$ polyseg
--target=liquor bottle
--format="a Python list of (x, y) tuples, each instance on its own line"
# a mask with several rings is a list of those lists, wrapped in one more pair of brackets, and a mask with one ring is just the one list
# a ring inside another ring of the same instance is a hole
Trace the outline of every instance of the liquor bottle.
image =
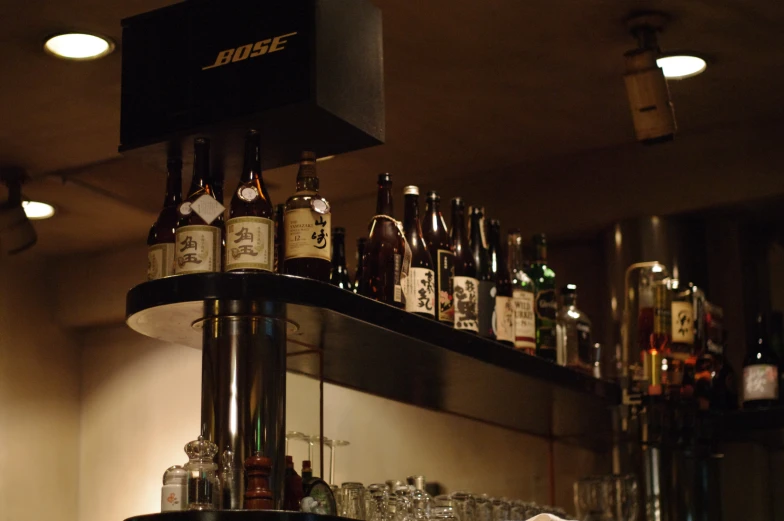
[(419, 219), (419, 188), (415, 186), (408, 186), (403, 189), (404, 197), (404, 229), (406, 240), (411, 250), (411, 266), (405, 281), (405, 302), (407, 311), (431, 318), (435, 318), (435, 274), (432, 260), (422, 236), (422, 231)]
[(275, 231), (274, 210), (262, 177), (260, 153), (260, 133), (251, 129), (247, 134), (245, 144), (244, 163), (241, 178), (231, 200), (228, 220), (226, 224), (226, 240), (225, 271), (274, 271), (274, 235)]
[(476, 265), (466, 236), (465, 205), (460, 197), (452, 199), (452, 231), (451, 235), (454, 258), (453, 295), (454, 309), (454, 328), (475, 333), (479, 333), (479, 315), (478, 300), (479, 282), (477, 278)]
[(476, 271), (476, 277), (479, 282), (478, 293), (478, 324), (480, 336), (493, 338), (492, 318), (494, 310), (495, 283), (492, 274), (489, 255), (485, 233), (483, 208), (472, 207), (470, 212), (471, 218), (471, 224), (470, 243)]
[(376, 214), (371, 220), (368, 240), (365, 249), (360, 290), (360, 294), (397, 307), (405, 307), (401, 278), (407, 276), (410, 263), (410, 251), (405, 239), (401, 224), (394, 219), (391, 174), (383, 173), (378, 175), (378, 190)]
[(356, 265), (356, 269), (354, 279), (353, 291), (355, 294), (359, 294), (359, 288), (363, 270), (364, 254), (367, 241), (367, 238), (363, 237), (357, 238)]
[(277, 204), (275, 207), (275, 260), (274, 271), (277, 273), (283, 273), (284, 250), (285, 240), (284, 215), (285, 213), (285, 204)]
[(334, 493), (328, 484), (323, 480), (312, 475), (311, 461), (305, 460), (303, 463), (302, 471), (303, 493), (305, 497), (302, 503), (302, 511), (307, 512), (325, 515), (337, 515), (337, 511)]
[(215, 198), (210, 171), (210, 141), (204, 138), (197, 138), (194, 143), (194, 157), (193, 176), (187, 199), (178, 208), (179, 217), (175, 234), (175, 254), (176, 260), (175, 273), (180, 274), (204, 272), (221, 272), (223, 222), (217, 218), (222, 215), (225, 209)]
[(558, 313), (556, 329), (557, 335), (557, 360), (558, 364), (578, 370), (587, 374), (592, 374), (594, 367), (594, 346), (591, 340), (591, 322), (585, 314), (577, 308), (577, 287), (573, 284), (569, 284), (561, 289), (562, 306)]
[(166, 193), (162, 210), (150, 230), (147, 241), (148, 249), (148, 280), (153, 280), (173, 275), (175, 266), (175, 233), (178, 217), (178, 207), (182, 200), (182, 159), (178, 156), (167, 158), (167, 172)]
[(332, 230), (332, 264), (329, 283), (335, 286), (351, 291), (352, 285), (346, 264), (345, 251), (345, 228), (341, 227), (337, 227)]
[(331, 216), (329, 203), (318, 194), (319, 182), (316, 171), (316, 158), (313, 152), (305, 151), (302, 155), (296, 182), (296, 192), (287, 200), (284, 219), (285, 233), (284, 273), (328, 282), (331, 268)]
[(761, 313), (756, 317), (756, 334), (748, 349), (743, 368), (743, 409), (755, 409), (771, 407), (777, 405), (779, 398), (779, 360), (771, 348), (768, 339), (767, 322)]
[(293, 464), (293, 459), (290, 455), (285, 457), (286, 466), (285, 473), (283, 506), (283, 510), (299, 512), (301, 507), (301, 502), (304, 496), (303, 485), (302, 478), (297, 474)]
[(534, 236), (533, 240), (534, 248), (534, 260), (528, 271), (528, 275), (534, 284), (535, 296), (536, 334), (536, 355), (554, 362), (556, 361), (556, 339), (555, 330), (557, 311), (557, 301), (555, 289), (555, 273), (547, 265), (547, 246), (545, 234), (541, 233)]
[(695, 355), (695, 311), (693, 303), (693, 284), (684, 288), (680, 287), (677, 280), (671, 281), (672, 293), (670, 317), (671, 321), (670, 346), (672, 357), (684, 361)]
[(495, 285), (494, 309), (492, 318), (493, 336), (497, 341), (514, 347), (514, 308), (512, 298), (512, 282), (505, 255), (502, 249), (501, 240), (500, 222), (496, 220), (489, 220), (489, 252), (491, 271)]
[(508, 231), (508, 248), (509, 268), (512, 279), (512, 300), (514, 312), (514, 348), (527, 354), (536, 355), (536, 322), (534, 305), (535, 301), (534, 285), (526, 272), (523, 257), (523, 246), (522, 237), (519, 229), (513, 229)]
[(434, 191), (429, 191), (426, 198), (426, 210), (422, 221), (423, 237), (435, 267), (435, 278), (437, 319), (441, 322), (452, 325), (454, 321), (453, 296), (451, 282), (454, 275), (454, 256), (452, 249), (450, 237), (442, 214), (440, 210), (440, 196)]

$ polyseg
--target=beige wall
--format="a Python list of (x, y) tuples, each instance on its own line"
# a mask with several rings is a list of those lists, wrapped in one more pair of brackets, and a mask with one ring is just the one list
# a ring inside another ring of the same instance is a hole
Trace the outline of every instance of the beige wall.
[(51, 303), (52, 287), (47, 277), (48, 271), (46, 261), (30, 252), (14, 257), (0, 257), (0, 477), (0, 521), (15, 521), (38, 520), (77, 521), (77, 507), (79, 412), (79, 366), (78, 347), (72, 336), (54, 324)]

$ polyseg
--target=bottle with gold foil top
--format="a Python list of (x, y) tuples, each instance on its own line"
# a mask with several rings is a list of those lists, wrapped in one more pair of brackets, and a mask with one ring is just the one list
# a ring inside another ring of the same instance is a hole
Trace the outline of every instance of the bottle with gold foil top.
[(284, 273), (329, 282), (331, 268), (331, 216), (329, 203), (318, 194), (319, 182), (316, 171), (316, 157), (313, 152), (305, 151), (302, 156), (297, 176), (296, 191), (287, 201), (284, 219), (285, 236), (284, 253)]
[(223, 215), (225, 208), (216, 199), (210, 169), (210, 142), (205, 138), (197, 138), (194, 143), (194, 155), (193, 176), (187, 199), (180, 205), (178, 211), (180, 216), (175, 233), (175, 274), (180, 274), (221, 271), (221, 261), (223, 222), (219, 217)]
[(250, 130), (246, 135), (244, 162), (241, 178), (230, 203), (229, 219), (226, 223), (225, 271), (274, 271), (274, 210), (262, 177), (260, 153), (260, 136), (258, 131)]
[(182, 201), (182, 160), (180, 155), (168, 157), (167, 164), (167, 174), (166, 193), (162, 210), (150, 230), (147, 243), (148, 247), (148, 280), (153, 280), (174, 275), (175, 259), (175, 234), (178, 218), (178, 207)]

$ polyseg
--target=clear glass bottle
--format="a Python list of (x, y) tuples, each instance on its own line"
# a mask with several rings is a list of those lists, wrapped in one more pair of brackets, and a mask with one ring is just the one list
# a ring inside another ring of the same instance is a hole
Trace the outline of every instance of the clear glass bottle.
[(557, 360), (558, 364), (589, 374), (593, 374), (594, 348), (591, 338), (591, 322), (587, 316), (577, 308), (577, 287), (573, 284), (569, 284), (561, 289), (562, 305), (558, 313), (556, 330), (557, 334)]
[(514, 309), (514, 348), (534, 356), (536, 352), (536, 330), (534, 305), (535, 301), (534, 284), (525, 271), (523, 256), (522, 236), (519, 229), (513, 229), (508, 232), (508, 243), (509, 267), (512, 277), (512, 301)]
[(244, 469), (235, 465), (234, 456), (233, 451), (227, 446), (221, 456), (221, 464), (220, 481), (222, 493), (221, 494), (221, 504), (223, 510), (238, 510), (242, 509), (241, 496), (244, 491)]
[(163, 484), (161, 492), (161, 512), (186, 510), (187, 506), (187, 485), (188, 473), (181, 465), (174, 465), (166, 470), (163, 477)]
[(218, 474), (218, 465), (213, 461), (218, 452), (218, 448), (214, 443), (200, 436), (197, 440), (188, 443), (184, 449), (189, 458), (189, 462), (184, 467), (188, 474), (187, 480), (188, 490), (188, 510), (216, 510), (220, 508), (221, 500), (221, 489)]

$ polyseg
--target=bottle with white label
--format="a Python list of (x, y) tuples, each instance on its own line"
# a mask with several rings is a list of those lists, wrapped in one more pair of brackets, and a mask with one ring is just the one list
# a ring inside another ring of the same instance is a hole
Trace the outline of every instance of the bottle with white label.
[(693, 285), (682, 288), (677, 279), (672, 279), (670, 283), (672, 290), (672, 298), (670, 306), (670, 319), (671, 325), (670, 342), (671, 356), (676, 359), (686, 360), (695, 355), (695, 316), (693, 300), (694, 296), (692, 291)]
[(296, 182), (296, 192), (287, 200), (284, 218), (284, 230), (285, 236), (283, 273), (329, 282), (331, 267), (331, 211), (329, 203), (319, 193), (319, 181), (316, 171), (316, 155), (312, 152), (305, 150), (302, 154)]
[(161, 512), (176, 511), (187, 510), (187, 483), (188, 473), (181, 465), (174, 465), (166, 470), (163, 477), (163, 485), (161, 491)]
[(523, 256), (523, 246), (521, 233), (519, 229), (513, 229), (508, 232), (509, 267), (512, 277), (512, 298), (514, 310), (514, 348), (532, 356), (536, 354), (536, 319), (534, 305), (534, 284), (525, 271), (525, 266)]
[(489, 223), (489, 253), (492, 276), (495, 284), (494, 305), (492, 320), (492, 327), (495, 340), (510, 346), (514, 346), (514, 309), (512, 297), (512, 280), (508, 267), (507, 260), (501, 245), (501, 232), (499, 220), (491, 219)]
[(479, 283), (476, 266), (466, 233), (465, 204), (460, 197), (452, 199), (452, 236), (452, 250), (454, 254), (453, 298), (454, 316), (454, 328), (474, 333), (479, 333)]
[(148, 280), (153, 280), (173, 275), (175, 266), (175, 232), (178, 219), (178, 207), (182, 201), (182, 160), (178, 153), (169, 157), (167, 161), (167, 172), (166, 193), (162, 210), (150, 230), (147, 241), (148, 249)]
[(176, 230), (175, 245), (175, 274), (181, 274), (211, 272), (221, 272), (223, 222), (219, 217), (223, 215), (225, 208), (216, 199), (210, 169), (210, 142), (205, 138), (197, 138), (194, 143), (194, 153), (193, 176), (187, 199), (179, 207), (179, 218)]
[(404, 195), (404, 226), (405, 237), (411, 250), (411, 267), (404, 281), (405, 299), (405, 309), (410, 312), (422, 315), (431, 318), (435, 318), (435, 273), (432, 259), (422, 236), (422, 231), (419, 219), (419, 188), (415, 186), (406, 186), (403, 191)]
[(767, 322), (761, 313), (756, 320), (756, 334), (747, 352), (743, 368), (743, 409), (755, 409), (771, 407), (778, 404), (779, 396), (779, 362), (778, 358), (769, 345), (768, 340)]
[(250, 130), (246, 137), (243, 169), (239, 183), (233, 194), (229, 211), (229, 218), (226, 224), (226, 239), (224, 271), (274, 271), (274, 236), (275, 232), (274, 209), (262, 177), (260, 154), (260, 133), (255, 130)]

